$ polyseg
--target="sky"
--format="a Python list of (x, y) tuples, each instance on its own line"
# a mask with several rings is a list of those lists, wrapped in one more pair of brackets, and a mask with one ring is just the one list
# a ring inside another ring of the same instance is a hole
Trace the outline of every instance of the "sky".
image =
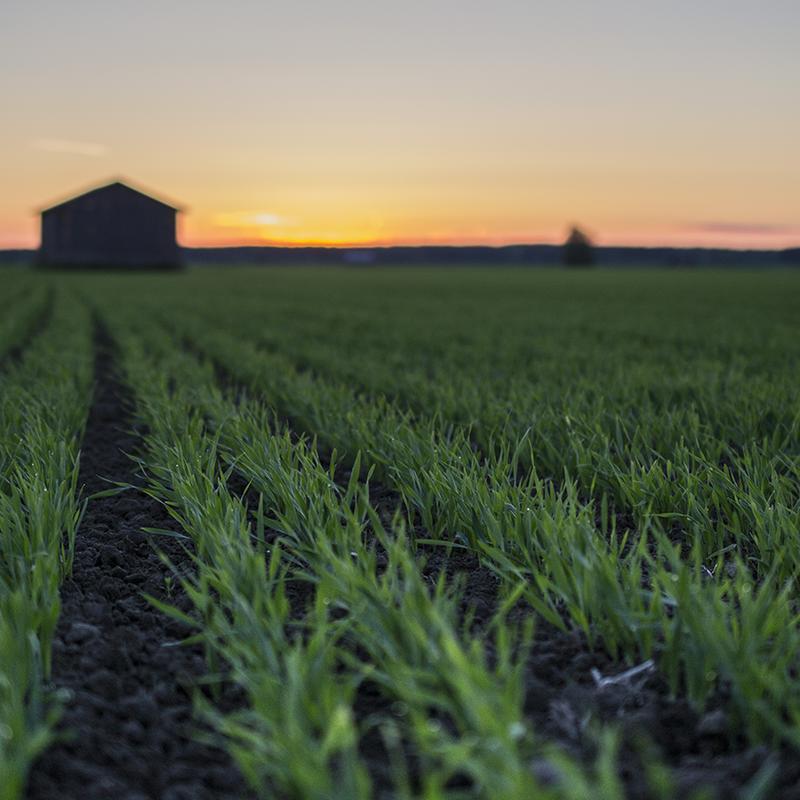
[(772, 248), (800, 244), (800, 0), (458, 0), (344, 0), (273, 2), (269, 0), (1, 0), (0, 16), (0, 247), (36, 247), (39, 239), (37, 208), (120, 175), (184, 206), (178, 236), (185, 245), (262, 244), (493, 244), (561, 241), (570, 224), (580, 224), (601, 244), (661, 244)]

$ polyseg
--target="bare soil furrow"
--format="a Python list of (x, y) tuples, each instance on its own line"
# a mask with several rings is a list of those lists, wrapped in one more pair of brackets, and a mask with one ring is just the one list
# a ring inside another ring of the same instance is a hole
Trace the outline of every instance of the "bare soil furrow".
[[(61, 798), (133, 800), (202, 800), (206, 798), (237, 798), (245, 795), (243, 781), (225, 752), (194, 739), (197, 730), (192, 711), (192, 688), (206, 671), (201, 647), (179, 645), (189, 630), (155, 610), (143, 595), (148, 594), (188, 610), (190, 606), (157, 554), (143, 527), (174, 529), (174, 523), (160, 504), (140, 491), (130, 490), (90, 501), (77, 537), (73, 575), (62, 586), (62, 610), (53, 650), (53, 683), (72, 693), (60, 726), (61, 739), (33, 767), (28, 793), (30, 800)], [(142, 485), (129, 454), (140, 446), (138, 435), (131, 430), (130, 397), (114, 375), (112, 347), (106, 335), (97, 332), (96, 385), (81, 456), (81, 483), (87, 495), (110, 488), (114, 482)], [(190, 569), (190, 559), (178, 540), (162, 536), (155, 544), (181, 570)]]

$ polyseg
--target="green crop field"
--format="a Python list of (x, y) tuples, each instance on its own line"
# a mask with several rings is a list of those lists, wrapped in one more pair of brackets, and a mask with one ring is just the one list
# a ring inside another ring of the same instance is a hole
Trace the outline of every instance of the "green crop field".
[[(222, 753), (242, 782), (234, 794), (264, 798), (564, 798), (795, 798), (800, 777), (800, 272), (367, 268), (195, 269), (175, 275), (57, 275), (5, 270), (0, 316), (0, 798), (47, 797), (45, 777), (88, 755), (64, 739), (92, 687), (110, 686), (95, 725), (117, 712), (131, 715), (102, 735), (122, 752), (135, 753), (163, 728), (158, 681), (149, 681), (146, 641), (110, 668), (99, 663), (131, 617), (103, 587), (103, 572), (126, 584), (158, 643), (151, 658), (165, 676), (183, 651), (194, 653), (190, 674), (176, 675), (193, 711), (181, 737)], [(114, 556), (117, 513), (136, 549)], [(95, 429), (104, 415), (123, 440), (117, 445)], [(230, 796), (212, 784), (177, 798)], [(85, 563), (97, 570), (89, 588), (78, 589)], [(122, 675), (135, 662), (137, 685)], [(154, 711), (136, 716), (151, 694)], [(145, 796), (168, 797), (164, 783)]]

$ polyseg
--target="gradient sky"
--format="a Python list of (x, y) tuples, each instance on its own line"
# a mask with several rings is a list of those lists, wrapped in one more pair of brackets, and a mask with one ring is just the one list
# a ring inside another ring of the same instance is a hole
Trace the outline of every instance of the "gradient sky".
[(274, 2), (249, 0), (1, 0), (0, 16), (0, 247), (38, 245), (37, 207), (120, 174), (186, 206), (180, 237), (185, 244), (262, 243), (491, 243), (559, 240), (570, 222), (580, 222), (602, 243), (660, 243), (779, 247), (800, 242), (800, 0), (495, 0), (484, 2), (347, 0)]

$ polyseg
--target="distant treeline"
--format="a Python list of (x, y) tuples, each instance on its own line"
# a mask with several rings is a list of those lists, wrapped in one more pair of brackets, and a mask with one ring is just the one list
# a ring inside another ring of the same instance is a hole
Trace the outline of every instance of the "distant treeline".
[[(208, 265), (288, 265), (317, 264), (378, 266), (385, 265), (461, 265), (502, 264), (510, 266), (560, 266), (562, 262), (562, 247), (558, 245), (513, 245), (500, 247), (466, 246), (413, 246), (366, 248), (287, 247), (248, 247), (182, 248), (183, 257), (187, 264)], [(600, 266), (697, 267), (729, 266), (733, 267), (800, 266), (800, 248), (781, 250), (732, 250), (711, 248), (625, 247), (596, 247), (594, 251), (595, 263)], [(0, 264), (29, 264), (33, 262), (36, 250), (0, 250)]]
[[(344, 264), (370, 266), (393, 265), (461, 265), (502, 264), (512, 266), (544, 266), (560, 267), (563, 262), (563, 247), (559, 245), (514, 245), (501, 247), (468, 246), (405, 246), (372, 248), (266, 247), (183, 248), (186, 262), (197, 264)], [(747, 251), (699, 248), (595, 247), (594, 251), (595, 263), (599, 265), (660, 266), (670, 267), (715, 266), (773, 266), (800, 265), (800, 248), (782, 251)]]

